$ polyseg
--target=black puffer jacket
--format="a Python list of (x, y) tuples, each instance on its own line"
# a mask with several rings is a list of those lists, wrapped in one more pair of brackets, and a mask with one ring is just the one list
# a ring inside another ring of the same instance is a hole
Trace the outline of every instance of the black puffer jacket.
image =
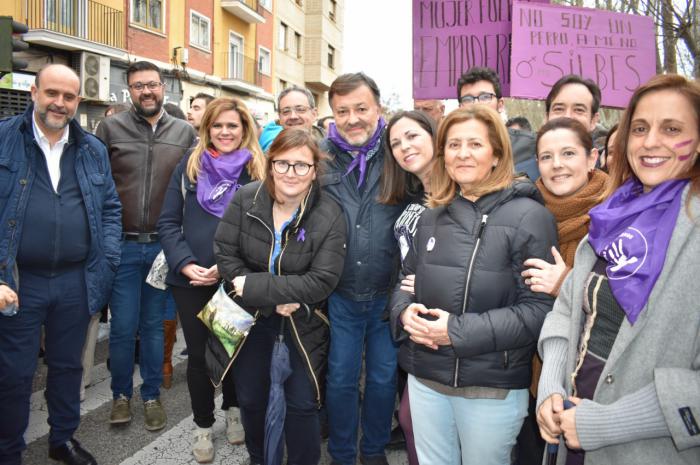
[(317, 390), (317, 398), (320, 403), (329, 343), (328, 319), (323, 311), (325, 301), (337, 284), (343, 269), (345, 254), (346, 226), (344, 216), (339, 206), (328, 196), (322, 194), (315, 182), (301, 206), (296, 220), (289, 224), (283, 233), (283, 240), (277, 260), (278, 276), (268, 272), (268, 261), (273, 249), (274, 237), (274, 225), (272, 215), (272, 199), (260, 181), (241, 187), (226, 211), (215, 234), (214, 247), (219, 273), (228, 284), (237, 276), (246, 276), (243, 297), (236, 300), (247, 310), (262, 319), (274, 313), (277, 304), (298, 302), (304, 304), (289, 320), (295, 344), (303, 360), (307, 361), (307, 373)]
[[(402, 342), (398, 362), (408, 373), (453, 387), (482, 386), (509, 389), (527, 388), (530, 383), (530, 364), (545, 316), (552, 308), (553, 299), (545, 294), (531, 292), (520, 275), (525, 260), (532, 257), (553, 261), (550, 249), (557, 244), (557, 231), (554, 218), (544, 206), (536, 187), (530, 181), (517, 181), (512, 187), (483, 197), (474, 203), (458, 195), (449, 205), (424, 211), (419, 221), (413, 245), (404, 262), (403, 275), (416, 274), (415, 296), (396, 287), (390, 304), (393, 337)], [(442, 346), (434, 350), (410, 341), (400, 322), (401, 312), (413, 302), (419, 302), (429, 308), (440, 308), (452, 314), (448, 321), (448, 331), (453, 346)]]

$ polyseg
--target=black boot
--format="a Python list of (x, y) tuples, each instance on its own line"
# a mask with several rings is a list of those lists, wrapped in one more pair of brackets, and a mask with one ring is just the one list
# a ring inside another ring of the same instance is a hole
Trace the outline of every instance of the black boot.
[(68, 465), (97, 465), (97, 462), (91, 454), (81, 447), (79, 443), (74, 439), (70, 439), (70, 440), (59, 446), (49, 448), (49, 457), (54, 460), (61, 462)]

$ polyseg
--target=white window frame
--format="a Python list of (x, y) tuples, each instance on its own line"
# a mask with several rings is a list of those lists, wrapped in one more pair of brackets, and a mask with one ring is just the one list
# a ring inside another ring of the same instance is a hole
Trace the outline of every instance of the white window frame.
[(303, 38), (302, 34), (296, 31), (294, 31), (294, 36), (293, 40), (294, 50), (293, 50), (295, 58), (300, 59), (303, 57), (302, 51), (303, 45)]
[[(331, 45), (329, 43), (328, 46), (327, 60), (326, 64), (329, 69), (331, 69), (335, 70), (337, 65), (337, 49)], [(332, 66), (330, 66), (331, 64), (328, 59), (332, 56)]]
[[(240, 50), (239, 54), (241, 58), (244, 58), (245, 43), (245, 39), (242, 35), (238, 34), (231, 30), (229, 30), (228, 52), (228, 70), (227, 68), (228, 76), (231, 78), (239, 80), (244, 80), (245, 72), (245, 60), (241, 60), (236, 68), (232, 69), (231, 50), (232, 36), (240, 40)], [(238, 70), (238, 74), (234, 72), (237, 68)]]
[[(277, 45), (278, 49), (285, 51), (289, 51), (289, 33), (290, 27), (285, 23), (280, 21), (279, 26), (277, 41)], [(283, 36), (283, 42), (281, 45), (280, 40)], [(284, 34), (284, 36), (281, 35)]]
[(337, 1), (335, 0), (330, 0), (329, 17), (330, 21), (337, 22), (337, 12), (338, 8), (337, 7)]
[[(263, 74), (269, 76), (271, 75), (271, 68), (272, 68), (271, 64), (272, 54), (270, 50), (262, 46), (258, 46), (258, 58), (259, 62), (258, 67), (258, 71)], [(263, 53), (267, 55), (266, 65), (267, 66), (263, 67), (263, 63), (262, 56), (263, 58)]]
[[(151, 27), (148, 23), (144, 23), (136, 21), (134, 16), (135, 8), (135, 0), (129, 0), (129, 8), (130, 12), (129, 17), (130, 25), (137, 28), (142, 29), (149, 32), (155, 32), (160, 34), (164, 34), (165, 30), (166, 19), (167, 11), (167, 0), (161, 0), (161, 23), (160, 28)], [(149, 5), (151, 0), (148, 0)]]
[[(190, 41), (190, 45), (193, 47), (207, 52), (211, 52), (211, 22), (210, 18), (196, 11), (197, 10), (190, 9), (189, 35)], [(207, 38), (206, 36), (207, 45), (193, 41), (193, 19), (196, 18), (200, 21), (199, 27), (202, 21), (206, 23), (207, 27)]]
[(267, 10), (267, 11), (272, 12), (272, 0), (259, 0), (258, 2), (260, 6), (261, 6)]

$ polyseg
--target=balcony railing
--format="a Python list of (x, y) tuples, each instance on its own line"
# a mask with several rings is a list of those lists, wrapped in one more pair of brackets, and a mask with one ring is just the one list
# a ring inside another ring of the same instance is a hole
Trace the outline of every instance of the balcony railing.
[(26, 23), (30, 29), (45, 29), (116, 48), (123, 49), (124, 43), (124, 12), (91, 0), (26, 0)]
[(264, 9), (258, 0), (221, 0), (221, 6), (227, 11), (232, 14), (249, 23), (264, 23), (265, 21), (263, 14)]
[(257, 60), (240, 53), (229, 53), (227, 56), (227, 78), (230, 80), (237, 80), (259, 87), (262, 85), (262, 74), (259, 70)]

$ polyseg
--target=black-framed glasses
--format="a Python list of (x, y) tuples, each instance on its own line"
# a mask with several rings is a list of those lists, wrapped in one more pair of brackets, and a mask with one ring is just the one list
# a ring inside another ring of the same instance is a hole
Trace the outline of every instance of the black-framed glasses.
[(164, 84), (161, 82), (151, 81), (147, 83), (137, 82), (128, 86), (131, 89), (139, 92), (143, 91), (144, 88), (148, 88), (149, 90), (154, 91), (160, 88)]
[(477, 102), (482, 103), (486, 103), (490, 102), (493, 98), (497, 98), (495, 94), (487, 92), (483, 92), (476, 96), (469, 95), (465, 95), (460, 98), (460, 103), (468, 104), (472, 104)]
[(293, 112), (297, 114), (298, 115), (303, 115), (307, 113), (311, 108), (306, 106), (298, 105), (297, 106), (289, 107), (282, 108), (279, 113), (280, 113), (280, 115), (285, 117), (290, 116)]
[(272, 163), (274, 170), (279, 174), (286, 174), (289, 170), (290, 167), (293, 168), (294, 173), (298, 176), (304, 176), (309, 173), (310, 169), (316, 165), (302, 162), (291, 163), (285, 160), (273, 160)]

